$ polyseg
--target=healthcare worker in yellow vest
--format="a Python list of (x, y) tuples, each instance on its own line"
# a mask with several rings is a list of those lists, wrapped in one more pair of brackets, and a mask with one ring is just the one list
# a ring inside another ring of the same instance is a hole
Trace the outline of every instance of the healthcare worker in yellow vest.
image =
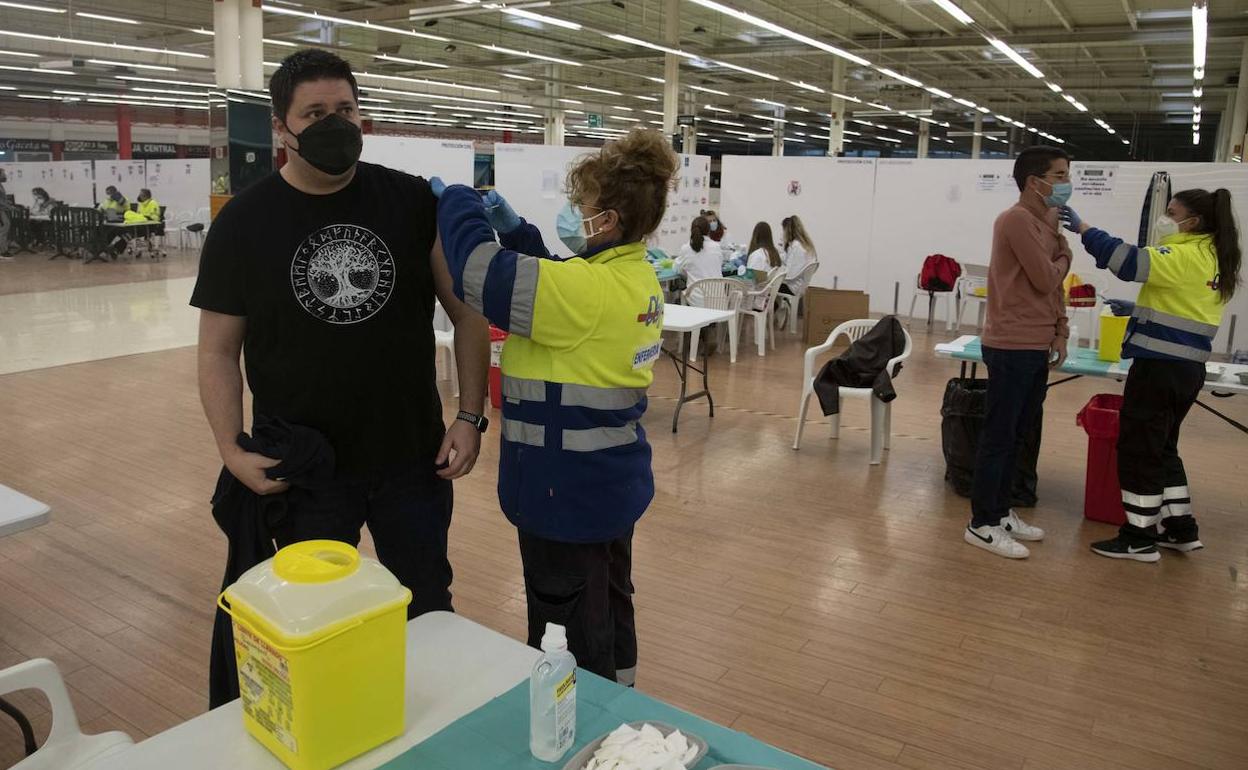
[(151, 222), (161, 222), (160, 206), (159, 202), (153, 198), (150, 189), (144, 188), (140, 190), (138, 198), (137, 212), (145, 220)]
[(503, 512), (517, 528), (527, 593), (529, 645), (538, 646), (548, 622), (564, 625), (579, 666), (629, 686), (635, 681), (637, 654), (631, 574), (633, 529), (655, 494), (650, 449), (642, 424), (653, 367), (661, 352), (663, 293), (646, 256), (645, 239), (660, 225), (678, 161), (661, 132), (637, 129), (577, 162), (567, 176), (568, 199), (557, 219), (558, 234), (573, 256), (562, 260), (549, 254), (536, 227), (520, 218), (495, 190), (483, 197), (471, 188), (430, 181), (439, 199), (438, 221), (441, 242), (458, 296), (510, 335), (501, 354), (503, 415), (498, 492)]
[(1082, 221), (1074, 210), (1065, 206), (1060, 214), (1068, 230), (1081, 234), (1083, 245), (1099, 267), (1108, 269), (1121, 279), (1143, 284), (1136, 302), (1109, 300), (1115, 314), (1130, 315), (1121, 357), (1133, 359), (1125, 386), (1117, 449), (1119, 478), (1127, 521), (1114, 539), (1092, 544), (1092, 550), (1103, 556), (1149, 562), (1161, 559), (1157, 546), (1184, 552), (1203, 548), (1192, 511), (1188, 481), (1177, 446), (1181, 424), (1202, 389), (1206, 367), (1225, 307), (1240, 284), (1241, 250), (1230, 195), (1225, 188), (1212, 192), (1196, 189), (1176, 193), (1154, 228), (1163, 235), (1158, 245), (1145, 247), (1131, 245)]
[(111, 185), (106, 187), (104, 200), (100, 203), (98, 208), (106, 214), (114, 218), (120, 218), (124, 217), (124, 213), (129, 210), (129, 203), (116, 187)]

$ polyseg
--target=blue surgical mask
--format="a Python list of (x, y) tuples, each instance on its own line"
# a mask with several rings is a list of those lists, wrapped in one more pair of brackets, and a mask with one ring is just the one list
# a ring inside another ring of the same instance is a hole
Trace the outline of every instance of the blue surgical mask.
[(1073, 184), (1070, 182), (1060, 182), (1062, 183), (1051, 184), (1052, 191), (1044, 200), (1049, 207), (1057, 208), (1066, 205), (1070, 198), (1073, 192)]
[(556, 227), (557, 234), (565, 246), (575, 255), (582, 254), (588, 247), (588, 238), (598, 234), (594, 232), (587, 232), (585, 224), (607, 213), (603, 211), (591, 218), (584, 218), (579, 207), (567, 200), (557, 216)]
[(710, 232), (717, 232), (720, 226), (718, 221), (711, 221), (709, 224), (709, 228)]

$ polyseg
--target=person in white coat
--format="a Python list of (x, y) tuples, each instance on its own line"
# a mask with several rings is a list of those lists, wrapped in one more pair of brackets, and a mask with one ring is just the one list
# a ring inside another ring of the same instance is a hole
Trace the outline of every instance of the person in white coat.
[[(722, 277), (723, 250), (719, 244), (710, 239), (709, 223), (705, 217), (699, 216), (692, 221), (689, 243), (683, 245), (674, 265), (676, 269), (685, 275), (687, 283), (691, 285), (698, 280)], [(689, 297), (696, 302), (698, 298)]]
[(782, 292), (795, 295), (799, 294), (806, 286), (800, 277), (803, 270), (811, 263), (817, 260), (815, 247), (798, 215), (793, 215), (782, 220), (783, 249), (784, 263), (787, 269), (785, 282), (781, 288)]

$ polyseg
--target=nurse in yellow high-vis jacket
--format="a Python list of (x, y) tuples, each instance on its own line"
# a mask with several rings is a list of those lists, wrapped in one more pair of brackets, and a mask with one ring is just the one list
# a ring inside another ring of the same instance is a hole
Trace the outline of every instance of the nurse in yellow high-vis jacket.
[(663, 293), (646, 255), (645, 240), (661, 223), (678, 160), (662, 133), (639, 129), (580, 159), (568, 173), (568, 201), (555, 224), (571, 258), (553, 258), (535, 227), (521, 219), (495, 191), (484, 198), (471, 188), (431, 182), (440, 199), (438, 217), (441, 242), (458, 296), (510, 335), (502, 351), (503, 417), (498, 491), (502, 510), (518, 530), (528, 600), (529, 644), (538, 647), (547, 623), (564, 625), (579, 666), (630, 686), (636, 677), (637, 651), (631, 580), (632, 530), (655, 494), (650, 449), (640, 420), (647, 409), (646, 393), (661, 347)]
[(1157, 546), (1183, 552), (1201, 548), (1185, 470), (1177, 448), (1180, 426), (1204, 385), (1205, 370), (1225, 307), (1240, 285), (1241, 249), (1229, 191), (1186, 190), (1175, 195), (1154, 228), (1163, 235), (1159, 244), (1145, 247), (1131, 245), (1086, 223), (1068, 206), (1061, 213), (1067, 229), (1080, 234), (1085, 247), (1100, 268), (1108, 269), (1121, 279), (1143, 284), (1136, 303), (1109, 300), (1117, 314), (1131, 314), (1121, 356), (1132, 361), (1124, 391), (1117, 450), (1119, 479), (1127, 520), (1116, 538), (1091, 544), (1093, 552), (1106, 557), (1151, 562), (1161, 559)]

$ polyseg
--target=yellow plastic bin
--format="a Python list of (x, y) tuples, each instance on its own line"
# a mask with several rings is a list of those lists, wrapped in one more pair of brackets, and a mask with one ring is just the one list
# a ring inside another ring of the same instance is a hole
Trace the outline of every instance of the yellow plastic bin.
[(320, 540), (294, 544), (280, 550), (275, 557), (247, 571), (219, 597), (219, 604), (232, 616), (244, 722), (248, 731), (292, 770), (328, 770), (399, 735), (404, 730), (406, 627), (406, 608), (411, 599), (410, 591), (376, 560), (361, 557), (356, 549), (341, 542)]
[(1121, 361), (1121, 351), (1129, 318), (1128, 316), (1114, 316), (1107, 306), (1102, 311), (1099, 321), (1099, 335), (1098, 358), (1103, 361), (1116, 362)]

